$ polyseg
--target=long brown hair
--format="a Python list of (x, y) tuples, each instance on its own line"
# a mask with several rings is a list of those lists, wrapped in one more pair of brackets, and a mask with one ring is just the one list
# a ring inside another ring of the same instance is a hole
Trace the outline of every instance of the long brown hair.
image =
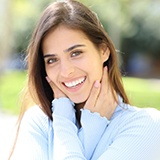
[(123, 87), (117, 59), (117, 54), (114, 46), (112, 42), (97, 17), (95, 13), (94, 13), (88, 8), (79, 2), (72, 0), (67, 0), (63, 2), (55, 2), (47, 7), (44, 11), (36, 27), (31, 40), (30, 44), (28, 48), (28, 84), (29, 92), (35, 103), (40, 105), (49, 118), (52, 119), (51, 112), (51, 102), (53, 99), (53, 92), (45, 78), (46, 76), (45, 67), (43, 58), (42, 47), (42, 43), (43, 39), (50, 31), (54, 29), (60, 25), (64, 25), (71, 28), (76, 29), (82, 30), (97, 48), (99, 45), (105, 43), (110, 50), (110, 56), (107, 62), (104, 63), (104, 65), (107, 65), (109, 69), (109, 76), (111, 85), (116, 92), (121, 95), (125, 103), (129, 103), (129, 101)]
[[(26, 99), (26, 95), (29, 95), (35, 104), (39, 105), (50, 119), (52, 120), (51, 106), (51, 102), (53, 99), (53, 92), (45, 78), (46, 74), (43, 56), (42, 49), (42, 43), (44, 38), (50, 31), (55, 29), (60, 25), (64, 25), (72, 29), (77, 29), (83, 31), (93, 44), (98, 48), (101, 44), (105, 44), (110, 50), (110, 56), (108, 60), (104, 64), (104, 66), (107, 65), (109, 70), (109, 79), (112, 89), (116, 91), (123, 99), (124, 103), (129, 103), (129, 101), (123, 87), (122, 83), (121, 74), (119, 70), (117, 54), (114, 46), (111, 40), (107, 34), (99, 20), (98, 21), (97, 15), (84, 5), (77, 1), (73, 0), (67, 0), (63, 2), (55, 2), (51, 4), (45, 9), (40, 18), (32, 36), (28, 49), (27, 61), (28, 63), (28, 80), (27, 89), (26, 93), (24, 97), (23, 104), (28, 104), (28, 99)], [(21, 119), (26, 109), (23, 109), (20, 120)], [(21, 106), (24, 108), (25, 105)]]

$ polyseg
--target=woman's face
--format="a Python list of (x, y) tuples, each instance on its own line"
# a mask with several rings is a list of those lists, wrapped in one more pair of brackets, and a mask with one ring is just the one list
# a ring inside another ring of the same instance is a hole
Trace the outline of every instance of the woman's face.
[(101, 80), (102, 74), (103, 63), (108, 59), (109, 55), (109, 49), (103, 46), (98, 50), (82, 31), (70, 29), (64, 26), (60, 26), (51, 32), (44, 38), (42, 46), (46, 72), (51, 81), (62, 91), (75, 103), (80, 103), (86, 101), (89, 95), (94, 82), (97, 80)]

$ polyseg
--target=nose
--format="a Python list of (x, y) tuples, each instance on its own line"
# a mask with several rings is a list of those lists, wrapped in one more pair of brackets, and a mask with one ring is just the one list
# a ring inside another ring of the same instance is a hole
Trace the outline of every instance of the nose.
[(61, 76), (65, 78), (67, 78), (71, 77), (75, 70), (75, 68), (73, 64), (71, 63), (73, 62), (69, 62), (71, 61), (64, 59), (66, 60), (61, 60), (60, 71)]

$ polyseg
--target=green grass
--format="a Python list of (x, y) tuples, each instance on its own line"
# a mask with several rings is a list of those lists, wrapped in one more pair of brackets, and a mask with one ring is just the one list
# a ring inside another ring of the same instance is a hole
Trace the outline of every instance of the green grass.
[(0, 110), (4, 111), (5, 112), (13, 114), (17, 114), (20, 110), (20, 104), (18, 103), (20, 95), (20, 93), (24, 86), (25, 82), (26, 73), (25, 72), (21, 72), (15, 71), (13, 72), (8, 72), (4, 74), (0, 77)]
[[(147, 80), (135, 78), (131, 78), (125, 77), (123, 80), (125, 88), (126, 91), (130, 99), (132, 104), (139, 107), (151, 107), (156, 108), (160, 110), (160, 79), (159, 81)], [(26, 73), (24, 72), (20, 72), (16, 71), (18, 72), (12, 72), (6, 73), (2, 76), (0, 78), (0, 110), (2, 110), (8, 113), (14, 114), (18, 114), (18, 113), (20, 109), (20, 105), (17, 103), (19, 98), (20, 92), (22, 89), (25, 83)]]
[(160, 110), (160, 80), (156, 80), (148, 79), (149, 80), (134, 78), (129, 78), (125, 77), (127, 78), (123, 78), (124, 86), (128, 95), (130, 99), (132, 104), (141, 107), (151, 107), (156, 108)]

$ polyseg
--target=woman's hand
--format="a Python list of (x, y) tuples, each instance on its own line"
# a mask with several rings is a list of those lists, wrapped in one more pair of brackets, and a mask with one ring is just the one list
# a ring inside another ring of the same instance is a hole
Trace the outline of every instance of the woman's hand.
[(107, 117), (105, 118), (110, 119), (115, 110), (117, 105), (117, 101), (115, 99), (113, 94), (115, 94), (116, 99), (117, 97), (116, 92), (112, 93), (109, 82), (108, 75), (108, 71), (107, 67), (104, 67), (102, 79), (101, 83), (98, 81), (95, 82), (92, 89), (89, 97), (85, 104), (84, 109), (87, 109), (91, 111), (92, 112), (97, 112), (103, 117)]
[(54, 93), (53, 97), (54, 95), (54, 99), (55, 98), (67, 97), (56, 85), (52, 82), (48, 76), (46, 76), (46, 79), (52, 89)]

